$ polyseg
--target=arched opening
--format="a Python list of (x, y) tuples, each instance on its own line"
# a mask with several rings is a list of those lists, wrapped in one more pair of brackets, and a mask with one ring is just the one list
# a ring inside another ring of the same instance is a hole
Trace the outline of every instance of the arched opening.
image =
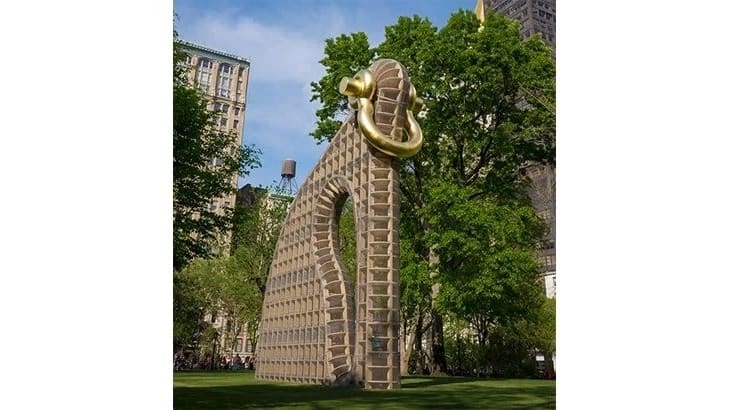
[[(348, 335), (348, 343), (350, 347), (350, 353), (354, 366), (354, 359), (356, 340), (356, 325), (358, 308), (356, 295), (358, 287), (358, 281), (357, 277), (358, 269), (357, 262), (356, 223), (352, 198), (347, 192), (340, 196), (335, 204), (335, 215), (332, 228), (335, 233), (333, 242), (335, 254), (341, 268), (345, 284), (345, 293), (344, 298), (347, 308), (348, 321), (352, 324), (351, 330)], [(354, 382), (354, 378), (350, 381)]]
[(355, 362), (356, 318), (357, 265), (356, 214), (355, 210), (356, 198), (351, 199), (348, 183), (343, 177), (333, 177), (322, 190), (318, 198), (313, 222), (314, 246), (317, 270), (324, 292), (326, 319), (327, 356), (334, 384), (348, 384), (356, 380)]
[(338, 242), (337, 247), (344, 271), (345, 278), (349, 283), (357, 284), (357, 260), (356, 237), (356, 225), (354, 217), (354, 213), (353, 204), (350, 196), (346, 195), (341, 198), (337, 208), (337, 215), (335, 219), (335, 223), (337, 228), (337, 236)]

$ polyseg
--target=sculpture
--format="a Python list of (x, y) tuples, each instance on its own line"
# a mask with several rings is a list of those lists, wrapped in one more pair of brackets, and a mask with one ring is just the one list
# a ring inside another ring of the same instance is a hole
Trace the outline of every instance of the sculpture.
[[(257, 348), (256, 376), (261, 379), (308, 383), (345, 384), (353, 383), (368, 388), (396, 388), (400, 387), (399, 326), (399, 183), (397, 158), (416, 154), (422, 144), (422, 135), (414, 115), (422, 106), (403, 66), (395, 60), (383, 59), (340, 83), (340, 92), (348, 96), (354, 112), (349, 115), (314, 168), (300, 188), (282, 228), (267, 282)], [(348, 196), (352, 198), (356, 225), (357, 261), (357, 283), (349, 283), (338, 252), (338, 224), (341, 208)], [(409, 138), (403, 142), (403, 133)]]

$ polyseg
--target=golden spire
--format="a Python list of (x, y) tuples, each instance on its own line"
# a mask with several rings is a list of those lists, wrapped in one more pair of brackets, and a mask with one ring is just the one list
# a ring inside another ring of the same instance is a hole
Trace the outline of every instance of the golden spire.
[(486, 0), (477, 0), (476, 6), (474, 11), (478, 19), (482, 22), (485, 20), (486, 4), (485, 5)]

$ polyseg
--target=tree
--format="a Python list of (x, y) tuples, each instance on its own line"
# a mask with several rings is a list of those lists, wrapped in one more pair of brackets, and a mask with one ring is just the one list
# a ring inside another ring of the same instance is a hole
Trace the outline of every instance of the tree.
[(338, 84), (343, 77), (350, 76), (361, 68), (369, 65), (374, 56), (374, 50), (370, 49), (366, 33), (358, 32), (348, 36), (343, 34), (335, 39), (326, 39), (325, 44), (325, 57), (320, 62), (326, 68), (326, 74), (320, 81), (311, 83), (313, 95), (310, 101), (318, 100), (322, 106), (316, 113), (318, 119), (314, 130), (311, 134), (318, 143), (330, 141), (341, 126), (341, 120), (347, 111), (347, 101), (338, 92)]
[(520, 320), (533, 318), (540, 307), (544, 296), (538, 283), (537, 262), (534, 256), (534, 250), (543, 233), (543, 225), (530, 206), (522, 204), (503, 204), (493, 198), (479, 197), (469, 200), (476, 190), (468, 187), (442, 184), (429, 191), (428, 203), (424, 210), (431, 228), (426, 235), (426, 240), (439, 256), (440, 261), (439, 268), (441, 289), (436, 302), (443, 310), (467, 321), (476, 333), (478, 343), (482, 350), (486, 348), (490, 331), (496, 325), (507, 325)]
[(339, 216), (339, 220), (337, 226), (338, 232), (339, 252), (345, 271), (345, 278), (353, 284), (357, 284), (356, 232), (353, 205), (351, 198), (348, 196), (343, 205)]
[(545, 359), (545, 370), (554, 371), (551, 355), (555, 350), (556, 323), (555, 300), (545, 298), (534, 317), (527, 319), (522, 319), (512, 323), (497, 325), (492, 328), (488, 346), (484, 349), (487, 363), (491, 368), (495, 376), (506, 377), (529, 377), (535, 375), (536, 367), (536, 362), (535, 358), (537, 354), (542, 354)]
[(252, 343), (252, 352), (255, 348), (268, 275), (273, 258), (281, 228), (288, 213), (288, 207), (293, 198), (275, 193), (274, 189), (259, 189), (250, 205), (244, 204), (237, 205), (235, 209), (233, 238), (232, 242), (233, 250), (229, 263), (226, 281), (228, 288), (225, 293), (228, 307), (226, 312), (235, 323), (231, 337), (237, 337), (245, 325), (248, 336)]
[[(534, 254), (528, 252), (488, 254), (497, 250), (484, 244), (477, 251), (488, 253), (474, 263), (460, 256), (461, 249), (440, 246), (448, 237), (433, 226), (448, 201), (438, 200), (445, 186), (453, 186), (464, 203), (473, 203), (461, 210), (467, 214), (452, 219), (460, 224), (451, 227), (454, 232), (474, 233), (491, 226), (478, 221), (482, 206), (495, 211), (501, 207), (506, 215), (533, 215), (525, 191), (528, 182), (521, 171), (531, 163), (554, 163), (555, 144), (554, 87), (555, 69), (549, 48), (537, 37), (521, 40), (518, 23), (498, 14), (488, 13), (482, 25), (470, 11), (460, 11), (453, 14), (445, 26), (438, 31), (427, 19), (401, 17), (395, 25), (385, 28), (385, 41), (372, 49), (361, 35), (327, 40), (323, 61), (328, 73), (317, 83), (312, 83), (313, 99), (321, 100), (323, 108), (317, 112), (319, 120), (312, 134), (318, 141), (331, 139), (337, 130), (347, 99), (336, 93), (336, 85), (341, 78), (369, 65), (372, 61), (364, 61), (364, 57), (396, 59), (405, 65), (426, 107), (419, 121), (425, 140), (420, 154), (402, 161), (400, 171), (402, 198), (400, 243), (408, 242), (413, 258), (401, 258), (401, 270), (405, 273), (414, 262), (418, 284), (426, 283), (421, 271), (427, 266), (432, 284), (428, 297), (420, 285), (409, 289), (421, 292), (420, 300), (439, 300), (439, 287), (455, 287), (462, 269), (469, 270), (481, 288), (464, 288), (473, 293), (489, 290), (502, 296), (489, 298), (490, 303), (499, 304), (506, 300), (504, 291), (494, 274), (507, 275), (506, 271), (512, 268), (519, 270), (518, 279), (530, 278), (536, 287)], [(410, 298), (402, 300), (404, 314), (403, 323), (428, 317), (431, 323), (414, 329), (430, 328), (431, 366), (436, 374), (446, 370), (442, 314), (447, 305), (452, 314), (466, 315), (450, 304), (447, 296), (442, 304), (431, 304), (425, 316), (420, 305), (404, 306)], [(539, 232), (529, 224), (514, 223), (511, 227), (501, 227), (520, 241), (535, 243)], [(401, 293), (405, 293), (412, 275), (404, 274), (401, 279)], [(489, 315), (490, 307), (480, 304)]]
[(199, 292), (199, 288), (193, 279), (186, 277), (176, 272), (173, 275), (173, 343), (175, 351), (185, 347), (198, 345), (201, 330), (200, 326), (203, 320), (205, 305), (203, 300)]
[(204, 320), (205, 314), (217, 310), (220, 290), (218, 284), (217, 277), (221, 269), (220, 259), (197, 259), (188, 264), (183, 270), (174, 273), (173, 280), (173, 330), (175, 350), (191, 347), (195, 348), (202, 342), (209, 342), (206, 331), (208, 325)]
[(216, 114), (207, 109), (207, 102), (200, 92), (189, 84), (187, 78), (186, 55), (177, 42), (173, 41), (173, 214), (173, 267), (178, 272), (194, 258), (205, 258), (213, 255), (220, 246), (220, 239), (226, 236), (232, 227), (232, 208), (218, 214), (208, 208), (212, 200), (236, 192), (235, 176), (246, 176), (252, 168), (260, 166), (258, 158), (261, 152), (253, 147), (240, 147), (235, 132), (226, 132), (216, 129)]

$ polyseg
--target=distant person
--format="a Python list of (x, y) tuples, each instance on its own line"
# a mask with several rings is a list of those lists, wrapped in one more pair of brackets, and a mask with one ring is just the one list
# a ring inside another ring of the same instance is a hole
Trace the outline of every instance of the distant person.
[(185, 358), (182, 352), (178, 352), (175, 357), (174, 362), (174, 369), (177, 371), (183, 370), (185, 366)]

